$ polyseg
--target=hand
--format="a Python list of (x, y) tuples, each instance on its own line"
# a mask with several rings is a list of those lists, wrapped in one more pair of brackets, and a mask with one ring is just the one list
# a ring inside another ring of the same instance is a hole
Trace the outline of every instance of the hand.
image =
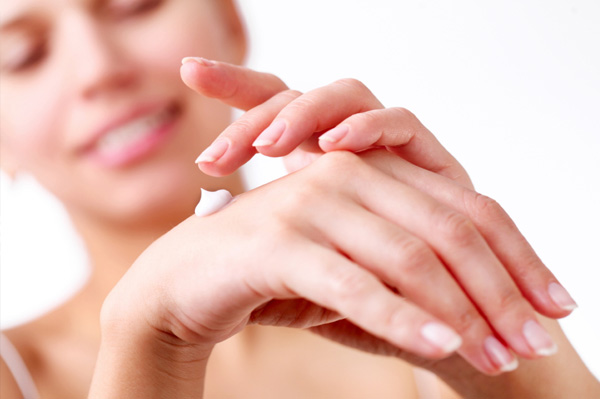
[[(140, 258), (112, 294), (113, 313), (122, 312), (122, 303), (143, 304), (143, 308), (125, 308), (136, 314), (149, 315), (148, 321), (155, 329), (169, 332), (185, 342), (208, 348), (234, 334), (249, 322), (309, 328), (319, 326), (318, 331), (341, 342), (359, 342), (363, 349), (375, 351), (382, 340), (422, 358), (438, 359), (455, 350), (458, 342), (448, 325), (459, 331), (465, 342), (458, 352), (480, 371), (492, 375), (505, 369), (514, 360), (499, 339), (503, 340), (522, 357), (537, 358), (554, 345), (535, 320), (535, 313), (490, 248), (498, 246), (509, 254), (534, 256), (510, 220), (486, 199), (447, 179), (417, 167), (385, 151), (368, 151), (359, 157), (346, 152), (329, 153), (301, 171), (241, 196), (233, 203), (216, 214), (203, 218), (192, 217), (152, 245)], [(535, 292), (543, 290), (545, 308), (554, 309), (544, 288), (556, 279), (540, 265), (516, 265), (529, 276), (528, 288)], [(499, 234), (490, 234), (485, 240), (475, 226), (464, 214), (473, 214), (476, 220), (492, 219)], [(431, 185), (444, 194), (437, 199), (399, 180), (410, 174), (425, 187)], [(361, 330), (348, 329), (341, 319), (347, 319)], [(390, 291), (387, 286), (400, 293), (407, 301)], [(461, 214), (447, 205), (464, 210)], [(122, 299), (136, 293), (136, 298)]]
[(360, 151), (368, 148), (385, 146), (392, 152), (419, 166), (455, 180), (472, 189), (472, 184), (466, 172), (458, 162), (417, 119), (412, 113), (402, 108), (385, 109), (373, 94), (360, 82), (350, 79), (345, 79), (304, 94), (290, 89), (276, 76), (229, 64), (191, 58), (181, 66), (181, 76), (185, 83), (200, 94), (216, 98), (232, 106), (248, 112), (227, 128), (203, 154), (199, 159), (199, 166), (205, 173), (217, 176), (229, 174), (245, 163), (258, 151), (265, 155), (276, 157), (291, 154), (286, 163), (289, 169), (297, 170), (311, 162), (320, 154), (336, 150)]
[[(256, 152), (250, 144), (254, 143), (261, 152), (275, 156), (287, 154), (297, 145), (314, 151), (315, 133), (333, 127), (332, 131), (320, 136), (320, 148), (328, 151), (339, 149), (361, 150), (370, 146), (386, 146), (391, 152), (401, 155), (415, 164), (448, 177), (468, 188), (473, 188), (464, 170), (433, 136), (411, 113), (402, 109), (382, 110), (379, 102), (361, 83), (351, 80), (344, 80), (305, 94), (287, 90), (285, 84), (275, 76), (221, 63), (212, 63), (206, 69), (202, 63), (186, 63), (182, 68), (182, 77), (195, 89), (204, 94), (222, 99), (231, 105), (246, 109), (254, 107), (235, 123), (225, 130), (217, 141), (226, 142), (229, 148), (218, 158), (199, 163), (202, 169), (214, 174), (226, 173), (236, 168)], [(541, 270), (551, 276), (525, 241), (517, 232), (527, 250), (520, 253), (527, 256), (524, 261), (506, 251), (501, 245), (493, 247), (500, 259), (507, 264), (523, 293), (542, 313), (556, 318), (568, 314), (572, 307), (568, 300), (559, 304), (549, 299), (548, 286), (532, 290), (521, 266), (530, 262), (532, 270)], [(511, 227), (498, 233), (494, 224), (477, 215), (480, 222), (477, 227), (486, 231), (484, 236), (501, 236), (516, 231), (516, 227), (494, 201), (470, 191), (481, 207), (489, 206), (486, 212), (499, 215)], [(429, 179), (408, 179), (407, 183), (439, 198), (446, 195), (438, 184), (428, 185)], [(287, 129), (273, 140), (273, 129), (262, 130), (272, 122), (273, 118), (284, 121)], [(478, 210), (466, 210), (451, 204), (458, 211), (469, 216)], [(341, 126), (346, 125), (343, 138), (338, 138)], [(553, 284), (551, 289), (555, 292), (561, 289)], [(404, 177), (415, 176), (420, 173), (411, 173)], [(333, 125), (343, 120), (341, 125)]]

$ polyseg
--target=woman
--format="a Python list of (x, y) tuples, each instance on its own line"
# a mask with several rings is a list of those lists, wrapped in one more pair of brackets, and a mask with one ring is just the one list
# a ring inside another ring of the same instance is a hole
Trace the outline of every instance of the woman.
[[(204, 389), (207, 396), (308, 397), (391, 395), (405, 397), (415, 393), (409, 370), (403, 364), (332, 347), (301, 332), (243, 327), (252, 323), (309, 328), (331, 339), (368, 352), (397, 356), (435, 371), (463, 395), (502, 395), (508, 385), (518, 394), (577, 393), (567, 384), (578, 378), (581, 393), (592, 393), (598, 386), (554, 324), (542, 321), (552, 338), (537, 321), (534, 310), (554, 319), (569, 314), (574, 304), (498, 206), (473, 192), (466, 173), (409, 112), (383, 109), (375, 97), (356, 81), (342, 81), (306, 94), (287, 90), (277, 78), (227, 64), (240, 64), (245, 54), (245, 36), (234, 5), (227, 1), (140, 0), (91, 3), (76, 1), (4, 2), (2, 28), (8, 44), (2, 53), (2, 165), (7, 171), (28, 170), (63, 202), (88, 249), (94, 270), (88, 285), (68, 303), (41, 319), (7, 332), (30, 370), (43, 397), (82, 397), (91, 388), (90, 397), (200, 397)], [(202, 169), (213, 176), (231, 173), (257, 150), (269, 155), (283, 155), (302, 145), (294, 160), (299, 172), (239, 197), (225, 209), (206, 217), (187, 217), (198, 198), (199, 187), (242, 193), (239, 176), (233, 173), (218, 179), (199, 174), (192, 161), (222, 130), (226, 131), (197, 159)], [(341, 151), (316, 158), (316, 148), (360, 150), (388, 145), (392, 151), (375, 150), (356, 155)], [(199, 96), (180, 84), (175, 62), (191, 54), (221, 60), (188, 59), (180, 71), (185, 82), (204, 96)], [(19, 395), (3, 362), (3, 395)], [(250, 110), (240, 121), (229, 127), (229, 105)], [(516, 367), (516, 358), (508, 349), (530, 360), (513, 372), (489, 379)], [(363, 131), (389, 132), (389, 126), (402, 126), (398, 134), (370, 136)], [(552, 377), (553, 383), (544, 388), (529, 383), (530, 379)], [(324, 371), (313, 376), (314, 359), (319, 359)], [(325, 130), (318, 148), (310, 136)], [(281, 361), (282, 353), (296, 360), (285, 365)], [(556, 340), (561, 349), (557, 355), (538, 360), (554, 353)], [(435, 292), (423, 288), (434, 279)]]

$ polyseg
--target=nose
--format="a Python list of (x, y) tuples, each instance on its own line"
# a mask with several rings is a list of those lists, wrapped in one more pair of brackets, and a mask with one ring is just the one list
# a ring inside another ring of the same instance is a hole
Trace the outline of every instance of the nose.
[(65, 16), (66, 22), (63, 26), (68, 27), (63, 33), (69, 37), (69, 55), (70, 64), (67, 69), (72, 75), (67, 77), (73, 84), (78, 95), (85, 100), (110, 97), (134, 84), (136, 76), (132, 61), (128, 59), (125, 49), (120, 46), (119, 38), (109, 32), (107, 26), (103, 26), (101, 21), (96, 21), (93, 16), (83, 12), (74, 12)]

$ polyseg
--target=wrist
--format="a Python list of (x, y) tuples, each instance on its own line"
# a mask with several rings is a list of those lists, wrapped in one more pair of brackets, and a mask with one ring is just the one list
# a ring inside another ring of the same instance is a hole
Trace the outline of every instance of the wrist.
[(141, 397), (148, 398), (179, 397), (202, 398), (206, 368), (211, 349), (184, 342), (174, 335), (156, 329), (143, 322), (139, 323), (134, 320), (128, 319), (119, 322), (112, 318), (111, 321), (102, 325), (102, 339), (89, 397), (95, 399), (121, 397)]
[[(118, 284), (104, 302), (101, 313), (101, 345), (90, 391), (89, 398), (140, 397), (148, 398), (179, 397), (202, 398), (206, 366), (213, 346), (188, 343), (174, 334), (169, 327), (156, 322), (163, 319), (151, 302), (157, 302), (141, 294), (136, 297), (135, 290), (124, 289), (124, 285)], [(160, 295), (152, 295), (155, 300)]]

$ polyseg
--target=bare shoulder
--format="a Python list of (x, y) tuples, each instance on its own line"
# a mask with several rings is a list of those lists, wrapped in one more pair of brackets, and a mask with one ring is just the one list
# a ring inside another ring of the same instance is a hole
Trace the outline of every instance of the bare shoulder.
[(22, 395), (14, 377), (4, 360), (0, 356), (0, 399), (21, 399)]
[(41, 331), (39, 331), (38, 320), (34, 321), (5, 330), (2, 333), (9, 341), (17, 352), (19, 356), (24, 362), (30, 372), (33, 373), (36, 365), (39, 361), (39, 349), (38, 345), (40, 342)]

